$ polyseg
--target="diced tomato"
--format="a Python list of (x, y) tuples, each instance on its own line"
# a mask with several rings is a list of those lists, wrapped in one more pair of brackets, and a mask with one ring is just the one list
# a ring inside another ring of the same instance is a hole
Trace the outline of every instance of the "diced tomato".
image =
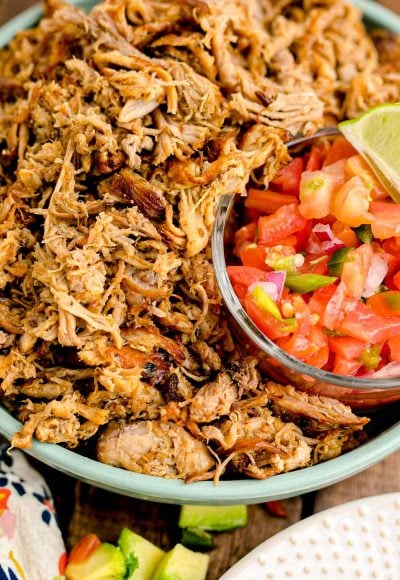
[(271, 245), (280, 243), (280, 240), (284, 239), (298, 231), (302, 230), (306, 225), (307, 221), (300, 213), (297, 204), (290, 204), (282, 207), (273, 214), (269, 216), (261, 216), (258, 223), (258, 240), (260, 245)]
[(357, 227), (363, 224), (369, 224), (373, 222), (374, 218), (369, 212), (370, 198), (370, 189), (363, 181), (360, 177), (353, 177), (342, 185), (333, 195), (331, 206), (331, 211), (338, 220), (345, 225), (353, 227)]
[(79, 542), (72, 550), (70, 554), (68, 559), (69, 563), (77, 564), (82, 562), (88, 559), (91, 554), (100, 546), (101, 542), (96, 534), (91, 533), (83, 537)]
[(279, 320), (267, 312), (259, 308), (254, 302), (248, 293), (244, 301), (246, 312), (260, 330), (269, 338), (273, 340), (286, 336), (290, 334), (290, 327), (282, 321)]
[(335, 353), (346, 359), (358, 359), (359, 357), (367, 346), (365, 342), (355, 338), (347, 336), (334, 336), (328, 338), (329, 348)]
[(245, 207), (251, 209), (256, 209), (263, 214), (271, 214), (278, 210), (282, 206), (294, 203), (298, 203), (298, 198), (293, 195), (289, 195), (269, 190), (261, 190), (250, 188), (244, 203)]
[(331, 204), (334, 193), (342, 184), (344, 180), (341, 175), (330, 174), (322, 170), (318, 171), (304, 172), (301, 177), (299, 198), (300, 196), (300, 203), (299, 208), (301, 215), (308, 219), (316, 219), (323, 218), (330, 213)]
[(245, 285), (249, 286), (256, 282), (267, 281), (268, 273), (262, 269), (250, 266), (227, 266), (227, 272), (229, 277), (232, 285)]
[(307, 363), (320, 368), (328, 361), (329, 353), (327, 338), (320, 327), (316, 325), (311, 325), (303, 318), (303, 323), (295, 333), (290, 337), (281, 338), (276, 341), (278, 345), (289, 354)]
[(371, 189), (371, 196), (373, 200), (379, 200), (388, 197), (388, 194), (386, 190), (377, 178), (364, 159), (359, 155), (355, 155), (347, 159), (346, 164), (346, 173), (349, 178), (356, 176), (360, 177)]
[(272, 500), (274, 501), (265, 502), (264, 505), (268, 512), (272, 514), (273, 516), (281, 518), (286, 518), (288, 514), (285, 508), (280, 500)]
[(248, 286), (239, 284), (235, 284), (234, 286), (233, 284), (233, 289), (239, 300), (243, 303), (245, 298), (248, 293)]
[(310, 254), (306, 254), (304, 264), (298, 270), (302, 273), (311, 273), (323, 275), (329, 275), (327, 265), (332, 255), (321, 254), (323, 255)]
[(328, 153), (326, 157), (323, 166), (329, 166), (338, 161), (344, 159), (351, 157), (357, 154), (357, 152), (349, 142), (342, 136), (338, 136), (334, 141), (331, 148)]
[(265, 263), (266, 253), (266, 247), (258, 246), (255, 244), (248, 244), (240, 253), (240, 257), (244, 266), (248, 266), (255, 267), (261, 269), (269, 269)]
[(254, 243), (256, 239), (257, 231), (257, 222), (252, 222), (240, 228), (235, 232), (234, 239), (234, 255), (240, 256), (241, 251), (244, 247), (250, 243)]
[[(387, 323), (388, 319), (385, 319), (375, 313), (366, 305), (361, 302), (357, 301), (352, 310), (345, 312), (343, 318), (337, 326), (337, 330), (345, 334), (372, 344), (384, 342), (391, 334), (391, 329)], [(400, 318), (399, 320), (399, 330), (400, 328)]]
[(392, 280), (395, 287), (400, 290), (400, 271), (393, 276)]
[(312, 231), (313, 223), (311, 220), (307, 220), (305, 225), (299, 230), (293, 235), (295, 235), (297, 240), (296, 245), (295, 247), (297, 252), (300, 252), (304, 250)]
[(386, 239), (382, 242), (380, 244), (381, 248), (386, 252), (394, 255), (395, 256), (400, 255), (400, 236), (396, 237), (391, 237)]
[(400, 362), (400, 336), (394, 336), (388, 340), (388, 344), (390, 351), (390, 358), (392, 361), (396, 361)]
[(361, 242), (356, 234), (353, 229), (349, 226), (343, 224), (337, 220), (333, 222), (331, 227), (334, 235), (345, 244), (346, 247), (355, 248), (361, 245)]
[(283, 193), (293, 195), (298, 195), (301, 176), (303, 169), (303, 160), (301, 157), (297, 157), (290, 162), (287, 166), (280, 170), (275, 178), (271, 182), (272, 187)]
[(248, 223), (257, 223), (260, 216), (263, 213), (255, 209), (246, 208), (245, 206), (244, 210), (245, 222)]
[[(251, 221), (236, 232), (234, 239), (234, 255), (241, 259), (241, 266), (228, 266), (227, 271), (235, 293), (251, 319), (266, 336), (291, 355), (307, 364), (343, 375), (361, 377), (371, 370), (378, 370), (392, 361), (400, 361), (400, 205), (388, 200), (387, 192), (369, 166), (345, 139), (340, 136), (328, 150), (326, 142), (312, 149), (301, 158), (296, 158), (280, 171), (267, 190), (250, 188), (244, 203), (244, 216)], [(302, 288), (288, 274), (278, 303), (273, 302), (267, 291), (265, 296), (256, 290), (249, 292), (249, 287), (258, 282), (267, 282), (272, 269), (293, 271), (294, 275), (335, 275), (334, 284), (301, 294), (293, 290)], [(344, 244), (343, 253), (332, 258), (329, 245), (323, 245), (324, 233), (330, 239), (335, 238)], [(384, 283), (385, 291), (363, 298), (379, 288)], [(317, 224), (330, 226), (312, 231)], [(300, 251), (304, 256), (304, 264), (300, 258)]]
[(306, 164), (305, 171), (316, 171), (321, 169), (323, 160), (323, 154), (321, 148), (317, 146), (313, 146), (311, 150), (309, 157)]
[(357, 374), (362, 365), (361, 361), (353, 359), (348, 359), (338, 354), (335, 357), (334, 365), (332, 371), (337, 374), (349, 376), (353, 376)]
[(344, 314), (344, 308), (346, 301), (347, 296), (346, 293), (346, 287), (341, 281), (336, 288), (335, 292), (328, 302), (322, 316), (322, 323), (327, 329), (334, 330), (337, 326)]
[(317, 313), (322, 317), (326, 309), (327, 305), (336, 292), (337, 286), (334, 284), (332, 284), (321, 288), (314, 291), (310, 299), (308, 304), (311, 311)]
[(58, 564), (59, 574), (62, 576), (64, 576), (68, 561), (68, 556), (66, 552), (63, 552), (59, 558)]
[(346, 291), (349, 296), (357, 299), (361, 298), (366, 282), (369, 270), (372, 264), (373, 250), (370, 244), (363, 244), (358, 248), (348, 253), (344, 262), (341, 277), (342, 282), (346, 287)]
[(376, 201), (370, 203), (369, 210), (374, 219), (373, 223), (371, 224), (372, 232), (375, 238), (384, 240), (396, 236), (400, 235), (400, 204), (380, 202), (374, 202)]
[(306, 363), (317, 368), (321, 368), (325, 366), (329, 359), (329, 349), (327, 336), (324, 333), (320, 325), (315, 325), (311, 327), (309, 337), (310, 335), (310, 341), (318, 347), (318, 350), (312, 355), (305, 360)]
[(368, 306), (375, 312), (381, 316), (386, 317), (400, 316), (400, 292), (396, 291), (387, 291), (385, 292), (377, 293), (368, 298), (367, 301)]

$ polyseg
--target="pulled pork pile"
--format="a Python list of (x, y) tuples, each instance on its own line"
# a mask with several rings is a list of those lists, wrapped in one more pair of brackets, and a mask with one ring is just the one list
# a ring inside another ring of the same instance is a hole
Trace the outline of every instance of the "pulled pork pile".
[(197, 480), (221, 474), (226, 467), (259, 478), (323, 460), (357, 443), (354, 433), (366, 423), (336, 402), (311, 398), (275, 385), (264, 385), (252, 363), (241, 360), (228, 330), (211, 262), (209, 240), (216, 204), (221, 194), (243, 194), (250, 179), (264, 186), (289, 159), (284, 142), (293, 134), (308, 133), (377, 104), (400, 99), (399, 46), (397, 39), (382, 33), (376, 35), (379, 51), (365, 32), (357, 10), (338, 0), (112, 0), (100, 3), (89, 15), (59, 0), (47, 0), (45, 16), (36, 28), (20, 33), (0, 54), (0, 353), (0, 374), (3, 402), (24, 422), (12, 445), (29, 448), (33, 437), (74, 447), (100, 433), (99, 459), (137, 471)]

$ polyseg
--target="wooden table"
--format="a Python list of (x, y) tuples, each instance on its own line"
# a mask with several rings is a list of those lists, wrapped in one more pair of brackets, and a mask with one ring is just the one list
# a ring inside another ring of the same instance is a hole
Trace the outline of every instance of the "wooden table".
[[(52, 489), (66, 542), (69, 547), (85, 534), (91, 532), (97, 533), (103, 541), (115, 542), (122, 527), (127, 526), (139, 531), (149, 539), (166, 550), (180, 539), (180, 533), (176, 524), (180, 507), (140, 501), (109, 493), (72, 479), (51, 469), (33, 462), (38, 469), (43, 473)], [(330, 507), (363, 497), (400, 490), (400, 452), (394, 454), (368, 470), (345, 481), (312, 494), (285, 500), (283, 504), (287, 512), (287, 518), (272, 517), (262, 505), (249, 506), (249, 525), (244, 529), (217, 535), (216, 540), (217, 547), (211, 552), (211, 562), (209, 580), (216, 580), (231, 566), (261, 542), (302, 518)], [(0, 24), (4, 22), (20, 11), (36, 3), (36, 0), (0, 0)], [(400, 414), (400, 405), (387, 412), (381, 412), (375, 418), (375, 424), (383, 423), (390, 424), (394, 423)], [(382, 0), (381, 3), (400, 13), (400, 0)]]

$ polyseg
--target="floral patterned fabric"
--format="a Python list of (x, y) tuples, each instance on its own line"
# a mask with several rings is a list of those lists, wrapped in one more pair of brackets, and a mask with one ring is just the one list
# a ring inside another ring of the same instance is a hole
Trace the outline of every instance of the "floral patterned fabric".
[(50, 491), (41, 475), (29, 465), (23, 453), (14, 449), (9, 455), (6, 446), (0, 446), (0, 580), (52, 580), (62, 573), (63, 565), (65, 558), (65, 548), (57, 520)]

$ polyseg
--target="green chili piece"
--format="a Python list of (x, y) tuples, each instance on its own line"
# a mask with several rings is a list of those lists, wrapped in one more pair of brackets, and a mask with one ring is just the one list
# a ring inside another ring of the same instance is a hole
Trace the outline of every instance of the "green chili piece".
[(344, 247), (346, 248), (341, 248), (335, 251), (332, 255), (327, 265), (329, 273), (334, 276), (340, 276), (342, 272), (343, 266), (346, 258), (348, 254), (353, 248)]
[(371, 225), (369, 224), (363, 224), (353, 229), (355, 232), (360, 241), (364, 243), (371, 243), (374, 237), (372, 232)]
[(251, 292), (251, 296), (258, 307), (263, 310), (269, 313), (277, 319), (282, 320), (281, 312), (278, 307), (274, 301), (265, 290), (261, 286), (257, 285)]
[(374, 370), (378, 367), (380, 360), (381, 345), (375, 344), (367, 348), (362, 352), (360, 356), (360, 360), (363, 364), (369, 370)]
[(308, 293), (331, 284), (337, 280), (337, 278), (333, 277), (316, 274), (307, 274), (291, 273), (287, 273), (285, 281), (285, 285), (295, 292), (304, 293)]

